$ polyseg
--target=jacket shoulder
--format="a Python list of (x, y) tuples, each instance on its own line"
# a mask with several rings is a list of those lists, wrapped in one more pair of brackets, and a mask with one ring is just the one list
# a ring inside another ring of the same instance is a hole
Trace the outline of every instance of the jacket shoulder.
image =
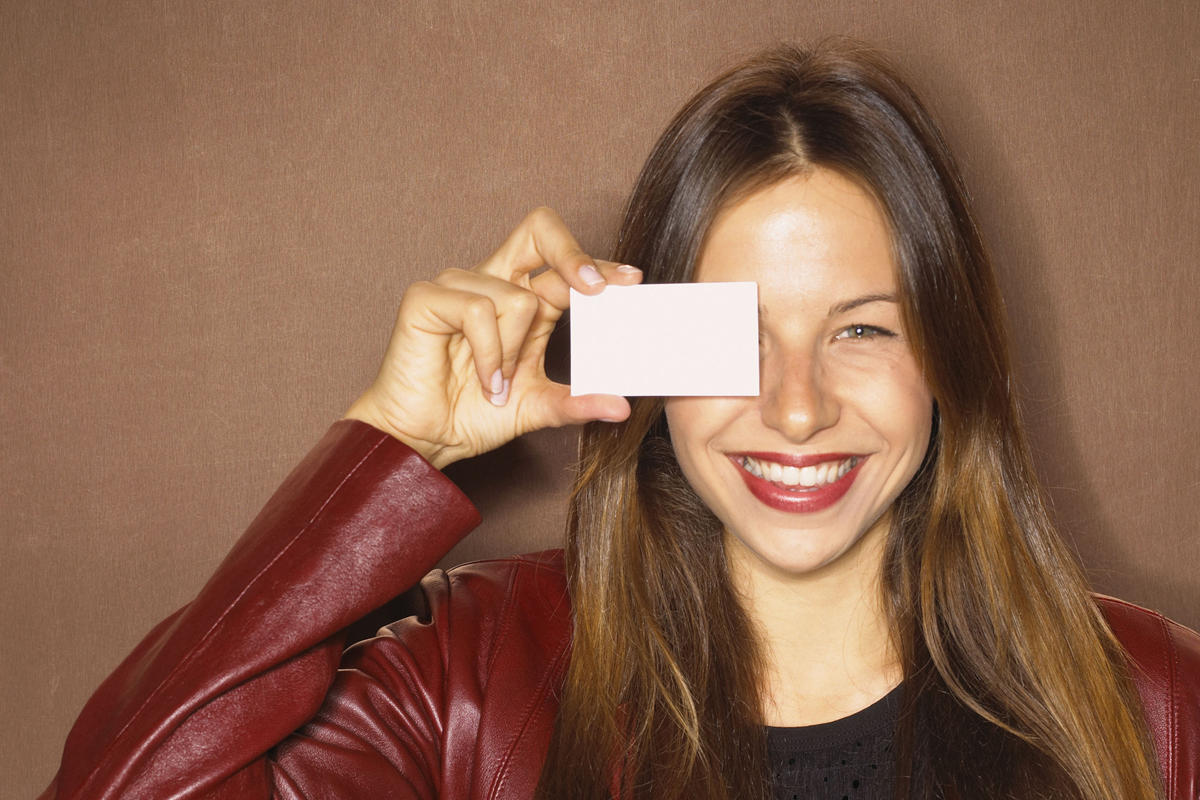
[(566, 581), (564, 555), (562, 549), (550, 549), (538, 552), (469, 562), (453, 567), (446, 571), (451, 580), (470, 587), (471, 591), (488, 591), (488, 587), (512, 586), (515, 582), (557, 599), (566, 599)]
[(466, 563), (448, 570), (444, 578), (434, 575), (432, 581), (445, 586), (446, 611), (451, 619), (471, 618), (478, 626), (479, 641), (492, 642), (495, 649), (517, 649), (556, 654), (568, 646), (571, 633), (571, 613), (562, 550), (549, 550), (536, 553)]
[(1200, 784), (1200, 634), (1155, 612), (1116, 598), (1097, 596), (1096, 600), (1116, 637), (1129, 657), (1133, 679), (1140, 695), (1147, 723), (1157, 750), (1168, 798), (1199, 796)]
[(444, 610), (452, 615), (469, 614), (478, 616), (517, 617), (527, 624), (536, 624), (540, 619), (558, 635), (570, 631), (561, 629), (564, 622), (569, 628), (570, 606), (562, 550), (555, 549), (535, 553), (469, 562), (441, 571), (431, 572), (421, 584), (427, 599), (440, 599), (447, 604)]
[[(385, 634), (411, 636), (414, 629), (441, 629), (440, 646), (471, 651), (471, 657), (481, 668), (490, 669), (498, 656), (520, 655), (521, 659), (554, 661), (568, 649), (571, 632), (571, 611), (561, 549), (469, 562), (445, 570), (436, 569), (428, 573), (408, 598), (413, 615), (384, 627)], [(452, 665), (459, 666), (467, 659), (452, 659)]]
[[(310, 761), (326, 757), (310, 753), (325, 727), (335, 729), (339, 747), (345, 748), (345, 720), (360, 720), (372, 713), (370, 741), (383, 737), (388, 752), (414, 750), (396, 743), (418, 741), (417, 752), (435, 754), (414, 767), (380, 771), (373, 786), (386, 787), (399, 771), (409, 782), (421, 777), (422, 797), (533, 797), (555, 722), (558, 698), (570, 654), (571, 617), (561, 553), (551, 552), (473, 562), (447, 570), (434, 569), (422, 579), (416, 591), (406, 597), (411, 614), (382, 628), (376, 637), (357, 643), (344, 654), (339, 677), (316, 724), (308, 726), (301, 740)], [(288, 769), (301, 769), (293, 752)], [(359, 770), (358, 782), (374, 777)]]

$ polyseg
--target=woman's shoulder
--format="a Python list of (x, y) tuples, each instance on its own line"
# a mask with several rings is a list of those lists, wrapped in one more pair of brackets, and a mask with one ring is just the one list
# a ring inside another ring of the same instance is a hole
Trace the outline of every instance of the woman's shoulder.
[(280, 767), (291, 776), (308, 774), (314, 763), (325, 764), (358, 747), (365, 752), (353, 766), (359, 784), (382, 790), (396, 785), (397, 775), (428, 789), (427, 796), (462, 797), (478, 795), (484, 787), (503, 787), (503, 796), (532, 797), (557, 716), (557, 698), (564, 678), (570, 647), (571, 618), (561, 553), (550, 552), (481, 561), (429, 572), (405, 599), (402, 618), (380, 629), (376, 636), (356, 643), (343, 654), (337, 678), (327, 693), (320, 713), (278, 753)]
[(433, 572), (425, 581), (441, 588), (452, 609), (461, 613), (471, 613), (488, 608), (503, 615), (521, 619), (523, 624), (543, 624), (557, 632), (569, 633), (570, 607), (563, 552), (560, 548), (533, 553), (468, 562), (450, 569), (442, 575)]
[[(1168, 782), (1200, 788), (1200, 634), (1155, 612), (1116, 598), (1097, 595), (1096, 600), (1116, 637), (1130, 658), (1133, 678), (1141, 698), (1146, 719)], [(1168, 797), (1176, 796), (1168, 785)]]
[[(1147, 677), (1167, 683), (1176, 679), (1187, 677), (1200, 687), (1200, 634), (1154, 611), (1123, 600), (1103, 595), (1095, 595), (1095, 599), (1115, 635), (1130, 656)], [(1180, 675), (1181, 669), (1189, 674)]]
[(555, 550), (468, 562), (448, 569), (436, 569), (427, 574), (409, 598), (411, 615), (385, 627), (384, 634), (413, 636), (413, 628), (442, 630), (443, 643), (469, 642), (477, 657), (492, 659), (498, 657), (553, 661), (568, 650), (571, 632), (571, 612), (562, 550)]

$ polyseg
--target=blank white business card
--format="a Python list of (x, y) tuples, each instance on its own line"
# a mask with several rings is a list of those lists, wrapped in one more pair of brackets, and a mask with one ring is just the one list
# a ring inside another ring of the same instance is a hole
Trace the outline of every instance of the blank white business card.
[(750, 282), (625, 285), (609, 285), (598, 295), (585, 295), (571, 290), (570, 305), (571, 393), (575, 395), (602, 393), (629, 396), (756, 396), (759, 391), (757, 284)]

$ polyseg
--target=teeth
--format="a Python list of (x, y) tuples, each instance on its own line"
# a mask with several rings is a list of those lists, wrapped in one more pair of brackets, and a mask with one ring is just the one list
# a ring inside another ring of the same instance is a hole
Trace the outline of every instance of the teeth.
[(856, 456), (835, 462), (827, 462), (814, 466), (800, 468), (743, 456), (742, 466), (749, 472), (757, 477), (792, 488), (811, 489), (831, 483), (845, 476), (860, 461)]

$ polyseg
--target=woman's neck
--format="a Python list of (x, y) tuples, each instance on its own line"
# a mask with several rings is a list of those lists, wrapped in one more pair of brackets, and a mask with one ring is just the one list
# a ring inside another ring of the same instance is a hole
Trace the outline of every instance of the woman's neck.
[(902, 671), (882, 601), (880, 582), (884, 536), (866, 537), (838, 561), (810, 574), (786, 575), (762, 563), (756, 556), (727, 545), (732, 579), (741, 594), (749, 618), (758, 631), (763, 667), (763, 712), (766, 725), (788, 727), (826, 722), (845, 717), (877, 701), (901, 681)]

